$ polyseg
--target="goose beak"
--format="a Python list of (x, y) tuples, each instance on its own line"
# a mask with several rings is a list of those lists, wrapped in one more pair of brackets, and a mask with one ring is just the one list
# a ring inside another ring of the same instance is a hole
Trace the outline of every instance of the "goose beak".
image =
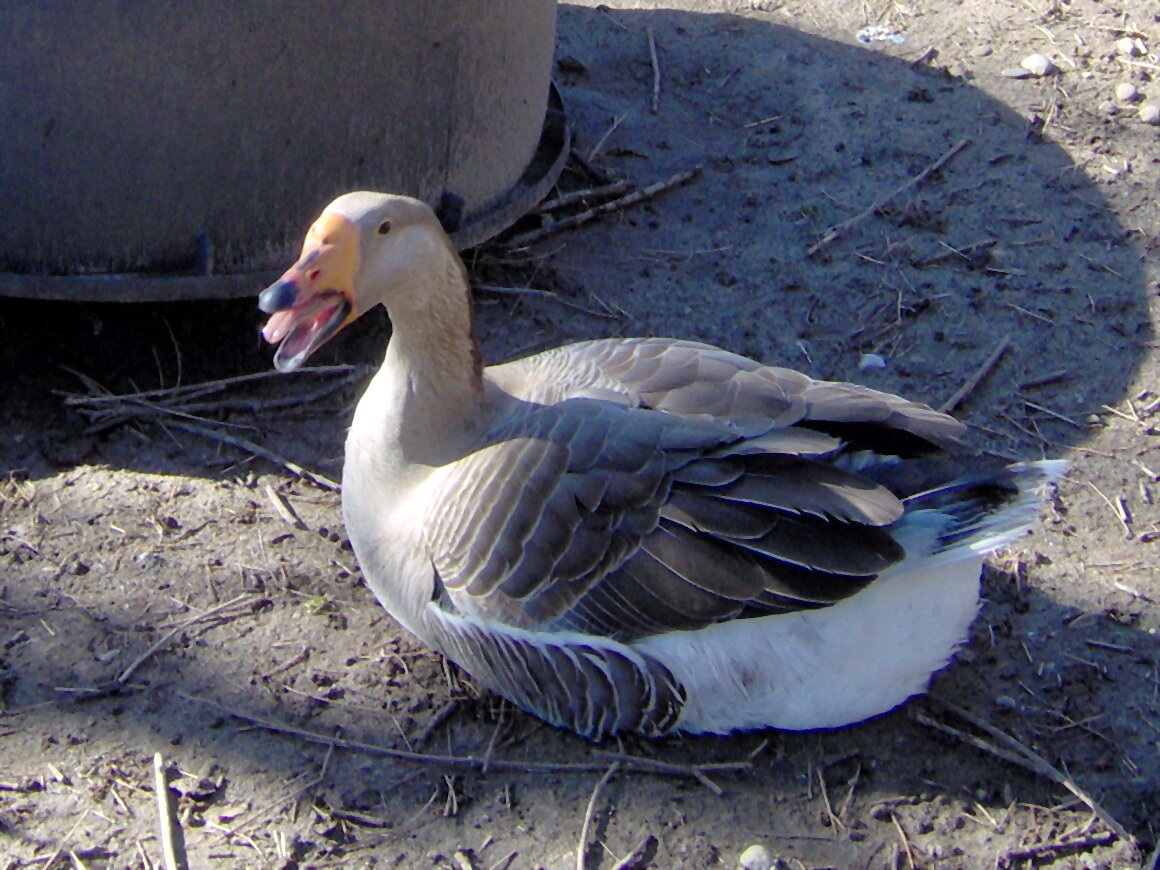
[(269, 343), (279, 345), (274, 357), (275, 368), (285, 372), (296, 370), (321, 346), (357, 317), (354, 282), (359, 260), (359, 234), (354, 222), (339, 214), (325, 213), (308, 230), (300, 259), (273, 284), (262, 291), (258, 298), (259, 309), (271, 315), (262, 331), (262, 337)]

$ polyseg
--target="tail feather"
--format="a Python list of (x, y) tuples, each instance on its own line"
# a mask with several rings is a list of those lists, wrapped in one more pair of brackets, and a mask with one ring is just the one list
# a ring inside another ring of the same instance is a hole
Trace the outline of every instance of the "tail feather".
[(933, 533), (933, 539), (926, 539), (928, 565), (938, 565), (966, 557), (968, 553), (981, 556), (1011, 544), (1027, 532), (1034, 523), (1048, 487), (1056, 482), (1067, 468), (1067, 462), (1059, 460), (1012, 463), (997, 473), (967, 475), (942, 486), (905, 498), (907, 512), (900, 524), (912, 533), (901, 535), (906, 538), (921, 530)]

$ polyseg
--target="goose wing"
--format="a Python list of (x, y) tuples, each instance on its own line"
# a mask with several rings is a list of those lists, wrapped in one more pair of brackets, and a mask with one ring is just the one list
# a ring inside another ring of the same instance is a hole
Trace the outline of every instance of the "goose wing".
[(855, 384), (815, 380), (795, 370), (765, 365), (711, 345), (668, 338), (598, 339), (569, 345), (489, 369), (505, 389), (531, 402), (552, 403), (573, 396), (592, 396), (665, 411), (682, 416), (710, 417), (746, 425), (755, 417), (757, 427), (771, 425), (789, 433), (806, 429), (832, 434), (853, 445), (899, 455), (921, 454), (937, 448), (955, 448), (967, 429), (963, 423), (924, 404)]
[(423, 526), (424, 541), (447, 609), (500, 624), (535, 631), (576, 631), (625, 640), (676, 629), (693, 629), (741, 615), (823, 606), (850, 595), (905, 554), (886, 528), (902, 515), (903, 503), (883, 485), (823, 461), (840, 446), (833, 436), (808, 430), (793, 436), (775, 427), (751, 436), (722, 421), (660, 413), (595, 399), (570, 399), (556, 405), (526, 405), (478, 449), (439, 471)]

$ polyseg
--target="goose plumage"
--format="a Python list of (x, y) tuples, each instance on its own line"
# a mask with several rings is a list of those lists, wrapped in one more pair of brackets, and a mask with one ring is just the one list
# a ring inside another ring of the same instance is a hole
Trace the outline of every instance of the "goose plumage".
[(384, 362), (359, 401), (347, 438), (342, 497), (345, 525), (370, 589), (400, 624), (524, 710), (595, 740), (615, 733), (726, 732), (771, 727), (795, 730), (837, 727), (880, 715), (921, 691), (965, 639), (977, 608), (981, 558), (1028, 531), (1046, 488), (1064, 469), (1060, 461), (1008, 463), (973, 454), (961, 446), (965, 425), (922, 404), (853, 384), (820, 381), (697, 342), (652, 337), (589, 340), (485, 368), (472, 332), (470, 288), (463, 264), (429, 206), (408, 197), (358, 191), (336, 199), (309, 230), (300, 260), (259, 297), (278, 368), (291, 371), (334, 334), (374, 305), (385, 304), (393, 327)]

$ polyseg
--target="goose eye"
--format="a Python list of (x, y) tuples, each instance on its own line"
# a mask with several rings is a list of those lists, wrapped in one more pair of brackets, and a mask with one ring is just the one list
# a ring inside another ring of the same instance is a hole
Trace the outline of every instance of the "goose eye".
[(377, 231), (379, 235), (386, 235), (392, 230), (392, 225), (390, 220), (384, 220), (379, 226)]

